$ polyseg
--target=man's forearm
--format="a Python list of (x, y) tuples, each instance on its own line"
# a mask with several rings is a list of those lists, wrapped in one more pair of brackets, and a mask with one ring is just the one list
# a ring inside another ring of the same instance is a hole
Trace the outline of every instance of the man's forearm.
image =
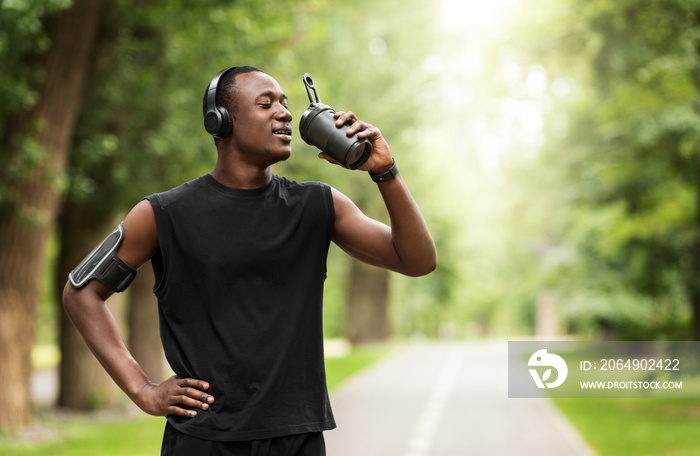
[(68, 282), (64, 291), (64, 307), (68, 315), (95, 356), (115, 382), (129, 397), (132, 401), (136, 402), (138, 393), (149, 381), (142, 369), (129, 352), (120, 334), (117, 323), (101, 297), (87, 289), (77, 290)]
[(65, 310), (93, 353), (118, 386), (126, 393), (131, 400), (145, 412), (157, 416), (177, 415), (191, 418), (197, 415), (197, 410), (207, 410), (214, 402), (214, 397), (205, 391), (211, 387), (207, 382), (199, 379), (171, 377), (160, 383), (153, 383), (148, 379), (143, 370), (130, 353), (124, 342), (115, 320), (105, 304), (106, 296), (99, 291), (106, 292), (106, 288), (94, 281), (80, 290), (75, 289), (70, 282), (65, 286), (63, 300)]
[(377, 184), (387, 209), (391, 223), (392, 240), (397, 254), (406, 268), (405, 274), (415, 276), (425, 275), (433, 271), (437, 265), (437, 254), (434, 242), (421, 212), (401, 176), (397, 174), (393, 179)]

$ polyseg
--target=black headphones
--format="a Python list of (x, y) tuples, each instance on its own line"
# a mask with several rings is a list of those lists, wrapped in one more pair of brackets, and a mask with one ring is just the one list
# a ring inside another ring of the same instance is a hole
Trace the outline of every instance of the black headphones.
[(205, 98), (204, 115), (204, 126), (207, 132), (216, 138), (220, 139), (228, 137), (232, 133), (233, 127), (233, 122), (232, 117), (228, 109), (222, 106), (217, 106), (216, 101), (217, 87), (220, 81), (228, 71), (235, 67), (231, 67), (217, 73), (209, 84)]

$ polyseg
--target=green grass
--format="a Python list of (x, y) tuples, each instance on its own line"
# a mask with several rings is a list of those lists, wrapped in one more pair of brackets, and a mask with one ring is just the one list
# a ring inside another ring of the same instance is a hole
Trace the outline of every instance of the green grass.
[(0, 454), (7, 456), (79, 456), (112, 455), (149, 456), (159, 454), (162, 435), (165, 423), (164, 418), (144, 416), (135, 419), (115, 418), (99, 418), (95, 416), (69, 417), (62, 417), (46, 414), (38, 419), (34, 430), (20, 440), (7, 438), (0, 440)]
[(599, 456), (690, 456), (700, 455), (700, 448), (697, 438), (700, 425), (700, 399), (554, 399), (555, 403), (577, 429)]
[(376, 346), (365, 346), (358, 348), (354, 348), (348, 356), (337, 358), (326, 358), (326, 365), (327, 384), (330, 392), (344, 381), (360, 370), (374, 363), (387, 353), (388, 347), (380, 344)]
[[(0, 435), (0, 455), (7, 456), (118, 456), (148, 456), (159, 454), (163, 429), (165, 425), (165, 418), (141, 415), (137, 418), (109, 418), (98, 415), (64, 416), (51, 413), (39, 415), (34, 426), (21, 438)], [(329, 389), (333, 389), (353, 374), (376, 361), (388, 351), (387, 347), (364, 347), (353, 350), (347, 357), (327, 359), (326, 365)]]

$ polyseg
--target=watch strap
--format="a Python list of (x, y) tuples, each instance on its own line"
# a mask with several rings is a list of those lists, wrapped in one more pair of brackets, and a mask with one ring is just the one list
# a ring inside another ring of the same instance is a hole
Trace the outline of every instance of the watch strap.
[(393, 162), (392, 166), (388, 170), (383, 172), (379, 174), (375, 174), (369, 173), (371, 178), (374, 182), (379, 183), (386, 182), (394, 178), (398, 173), (398, 166), (395, 159), (392, 158)]

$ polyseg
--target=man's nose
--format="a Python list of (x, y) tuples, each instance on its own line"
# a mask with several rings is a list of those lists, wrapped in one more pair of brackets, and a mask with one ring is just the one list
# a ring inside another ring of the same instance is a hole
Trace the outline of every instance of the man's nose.
[(291, 122), (292, 120), (292, 115), (290, 111), (287, 108), (280, 104), (280, 107), (277, 114), (277, 117), (279, 120), (283, 120), (287, 122)]

